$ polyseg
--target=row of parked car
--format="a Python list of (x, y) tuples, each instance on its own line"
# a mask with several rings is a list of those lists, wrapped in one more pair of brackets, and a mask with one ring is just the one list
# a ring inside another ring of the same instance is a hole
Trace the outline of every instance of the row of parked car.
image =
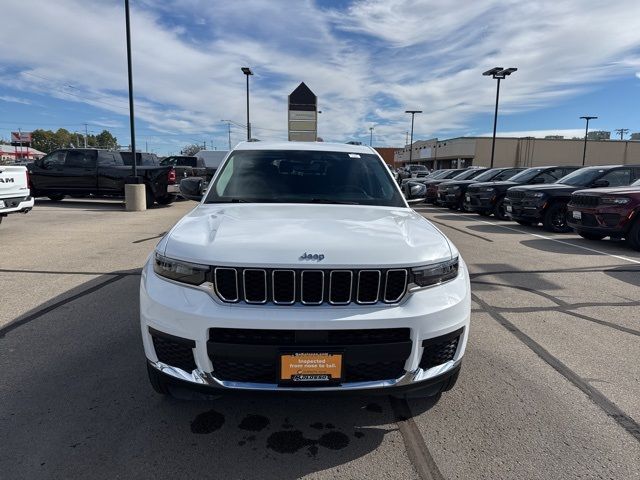
[(438, 170), (423, 178), (408, 178), (401, 181), (401, 186), (406, 197), (413, 202), (422, 201), (456, 210), (487, 216), (492, 215), (501, 220), (512, 220), (522, 225), (530, 226), (541, 224), (545, 230), (557, 233), (575, 231), (582, 237), (590, 240), (615, 239), (625, 239), (631, 247), (640, 250), (640, 165), (608, 165), (587, 167), (567, 166), (547, 166), (531, 168), (471, 168)]

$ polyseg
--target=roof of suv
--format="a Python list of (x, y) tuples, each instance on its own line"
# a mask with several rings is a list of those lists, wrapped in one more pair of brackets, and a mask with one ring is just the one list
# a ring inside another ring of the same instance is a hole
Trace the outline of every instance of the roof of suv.
[(351, 153), (368, 153), (366, 154), (376, 153), (372, 147), (361, 145), (344, 144), (340, 143), (316, 142), (291, 142), (287, 141), (279, 142), (240, 142), (233, 150), (297, 150), (342, 152)]

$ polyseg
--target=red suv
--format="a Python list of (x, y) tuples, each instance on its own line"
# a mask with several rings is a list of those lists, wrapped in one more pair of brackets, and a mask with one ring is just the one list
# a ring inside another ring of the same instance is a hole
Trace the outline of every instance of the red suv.
[(570, 202), (567, 206), (567, 222), (581, 237), (592, 240), (600, 240), (608, 236), (612, 238), (625, 238), (634, 249), (640, 250), (640, 179), (627, 187), (601, 188), (577, 191), (572, 194)]

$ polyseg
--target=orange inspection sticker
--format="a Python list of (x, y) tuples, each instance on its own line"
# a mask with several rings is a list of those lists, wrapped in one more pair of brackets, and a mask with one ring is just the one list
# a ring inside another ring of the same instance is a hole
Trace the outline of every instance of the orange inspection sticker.
[(342, 353), (296, 353), (294, 354), (285, 354), (281, 355), (281, 361), (280, 378), (282, 381), (305, 382), (341, 380), (342, 374)]

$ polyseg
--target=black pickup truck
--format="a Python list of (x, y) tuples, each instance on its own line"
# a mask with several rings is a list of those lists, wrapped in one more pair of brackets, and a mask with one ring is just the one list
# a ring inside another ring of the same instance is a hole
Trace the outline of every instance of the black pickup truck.
[(572, 193), (578, 190), (594, 188), (627, 186), (640, 177), (640, 165), (612, 165), (608, 166), (598, 166), (582, 168), (571, 173), (554, 183), (543, 185), (516, 186), (509, 189), (504, 202), (507, 215), (517, 222), (523, 225), (532, 225), (542, 222), (544, 229), (548, 231), (559, 233), (571, 231), (571, 227), (567, 224), (567, 205), (571, 198)]
[(533, 185), (553, 183), (568, 174), (580, 168), (576, 166), (543, 166), (537, 167), (529, 168), (506, 180), (500, 181), (479, 182), (469, 186), (465, 194), (465, 204), (468, 211), (477, 213), (483, 216), (488, 216), (492, 214), (497, 218), (501, 220), (509, 220), (504, 205), (505, 196), (509, 188), (521, 185)]
[(213, 171), (209, 171), (206, 166), (204, 159), (193, 156), (170, 156), (160, 160), (160, 165), (167, 166), (173, 166), (176, 172), (176, 176), (178, 180), (194, 176), (203, 177), (208, 183), (215, 172), (215, 168)]
[[(99, 149), (59, 149), (28, 165), (31, 193), (35, 197), (45, 196), (54, 201), (60, 201), (66, 196), (124, 197), (125, 178), (132, 176), (132, 168), (125, 165), (119, 152)], [(155, 202), (164, 206), (175, 200), (179, 187), (176, 183), (176, 176), (174, 168), (170, 166), (137, 166), (138, 175), (146, 186), (146, 197), (147, 207), (152, 207)]]

